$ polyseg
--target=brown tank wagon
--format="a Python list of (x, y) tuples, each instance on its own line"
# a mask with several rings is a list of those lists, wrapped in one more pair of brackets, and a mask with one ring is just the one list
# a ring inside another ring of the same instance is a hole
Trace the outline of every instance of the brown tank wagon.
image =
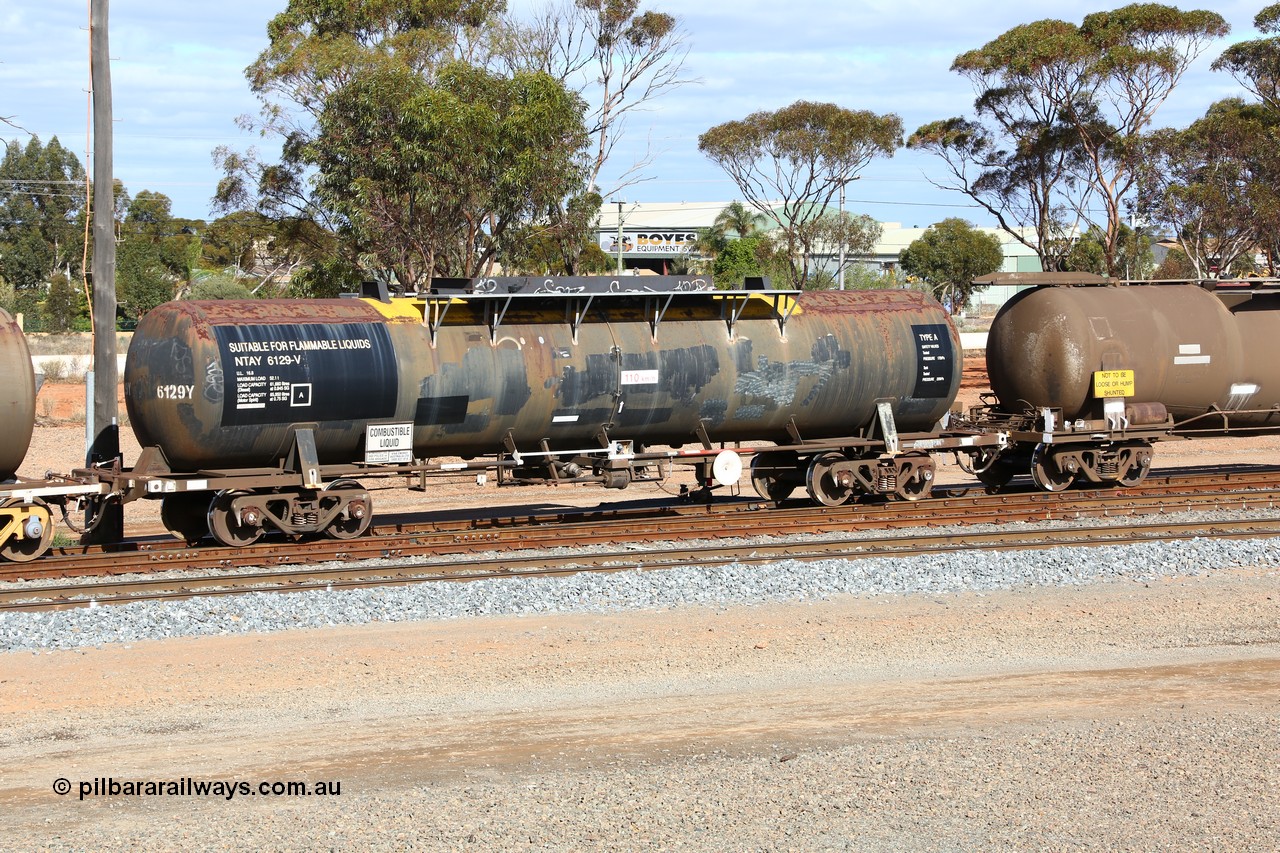
[[(36, 386), (30, 353), (22, 330), (13, 316), (0, 309), (0, 481), (10, 487), (29, 447), (34, 426)], [(33, 558), (46, 550), (53, 534), (53, 526), (48, 507), (37, 497), (16, 494), (0, 485), (0, 556), (10, 560), (24, 560)]]
[(94, 477), (84, 479), (48, 474), (41, 480), (20, 479), (17, 474), (29, 448), (35, 424), (36, 379), (29, 350), (22, 330), (13, 316), (0, 309), (0, 559), (16, 562), (25, 562), (36, 559), (47, 551), (53, 539), (55, 527), (52, 509), (59, 506), (65, 512), (68, 505), (80, 506), (82, 500), (105, 494), (109, 488)]
[(15, 318), (0, 308), (0, 437), (0, 480), (11, 480), (20, 467), (29, 447), (34, 426), (36, 389), (31, 357), (25, 337)]
[(1150, 466), (1153, 441), (1167, 438), (1269, 432), (1280, 428), (1280, 284), (1270, 280), (1136, 283), (1081, 279), (1078, 283), (1067, 281), (1022, 291), (1005, 304), (992, 323), (987, 346), (987, 366), (996, 405), (977, 416), (980, 422), (1010, 429), (1013, 445), (978, 460), (979, 473), (989, 484), (1000, 485), (1016, 473), (1026, 470), (1040, 487), (1058, 491), (1078, 480), (1131, 486), (1142, 480)]

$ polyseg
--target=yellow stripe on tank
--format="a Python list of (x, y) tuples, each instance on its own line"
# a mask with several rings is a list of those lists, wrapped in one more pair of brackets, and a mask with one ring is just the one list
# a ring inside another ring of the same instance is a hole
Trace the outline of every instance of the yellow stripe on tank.
[(370, 306), (389, 321), (403, 321), (421, 324), (423, 320), (423, 302), (418, 299), (399, 297), (386, 302), (371, 298), (362, 298), (361, 301)]

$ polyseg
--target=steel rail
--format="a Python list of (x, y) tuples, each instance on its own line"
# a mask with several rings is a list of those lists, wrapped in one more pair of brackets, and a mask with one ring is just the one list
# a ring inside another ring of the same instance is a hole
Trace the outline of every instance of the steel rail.
[(0, 592), (0, 612), (54, 610), (149, 601), (166, 601), (257, 592), (290, 592), (406, 585), (437, 581), (455, 581), (557, 575), (589, 571), (651, 570), (693, 566), (767, 563), (785, 559), (803, 561), (925, 555), (979, 547), (991, 550), (1018, 550), (1070, 546), (1093, 546), (1186, 539), (1204, 536), (1227, 538), (1267, 538), (1280, 535), (1279, 519), (1164, 523), (1122, 527), (1076, 527), (1034, 531), (1018, 530), (932, 534), (921, 536), (843, 539), (803, 543), (752, 544), (716, 547), (672, 548), (558, 556), (535, 555), (384, 566), (313, 568), (275, 572), (160, 578), (13, 589)]
[(1280, 504), (1280, 483), (1275, 470), (1165, 476), (1146, 486), (1122, 491), (1017, 492), (989, 494), (970, 488), (939, 489), (939, 497), (917, 502), (858, 503), (839, 507), (800, 506), (775, 508), (759, 500), (723, 501), (706, 505), (570, 508), (559, 511), (375, 525), (375, 536), (344, 540), (320, 539), (295, 544), (275, 537), (245, 549), (205, 545), (194, 547), (163, 536), (138, 539), (115, 548), (68, 548), (30, 564), (0, 566), (0, 581), (115, 575), (174, 569), (241, 569), (248, 566), (285, 566), (337, 560), (493, 551), (506, 548), (615, 543), (658, 535), (668, 538), (720, 538), (767, 529), (780, 533), (821, 533), (844, 529), (892, 528), (1075, 518), (1093, 515), (1145, 515), (1184, 510), (1266, 510)]
[(658, 535), (669, 539), (718, 538), (762, 532), (789, 533), (825, 533), (844, 529), (897, 528), (1106, 516), (1157, 514), (1170, 511), (1273, 509), (1280, 504), (1280, 487), (1275, 473), (1251, 474), (1229, 476), (1225, 492), (1221, 474), (1175, 478), (1140, 489), (955, 495), (950, 492), (925, 501), (851, 505), (832, 508), (808, 506), (774, 508), (757, 500), (741, 500), (702, 505), (569, 509), (557, 512), (499, 516), (374, 527), (378, 534), (351, 540), (321, 540), (294, 544), (275, 539), (248, 548), (192, 547), (169, 540), (152, 539), (132, 544), (136, 549), (63, 554), (20, 566), (0, 566), (0, 581), (117, 574), (174, 569), (231, 569), (262, 565), (282, 566), (323, 561), (466, 553), (514, 548), (604, 544), (644, 540)]

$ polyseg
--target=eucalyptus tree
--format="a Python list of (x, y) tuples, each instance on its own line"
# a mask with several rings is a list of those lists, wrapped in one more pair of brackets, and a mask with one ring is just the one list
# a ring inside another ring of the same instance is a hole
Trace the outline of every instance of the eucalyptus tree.
[[(1152, 236), (1141, 228), (1121, 223), (1115, 266), (1120, 270), (1120, 277), (1130, 280), (1145, 280), (1151, 278), (1155, 270), (1154, 258), (1151, 250)], [(1108, 267), (1104, 249), (1104, 234), (1095, 226), (1091, 226), (1073, 241), (1061, 267), (1063, 272), (1080, 272), (1103, 276), (1108, 276)]]
[[(210, 271), (244, 285), (251, 294), (258, 298), (284, 295), (299, 296), (333, 296), (357, 290), (362, 277), (357, 272), (333, 282), (335, 286), (320, 293), (311, 293), (297, 286), (303, 283), (303, 272), (334, 257), (336, 237), (308, 220), (273, 220), (256, 211), (236, 211), (216, 219), (201, 230), (201, 266), (206, 275)], [(330, 270), (323, 270), (324, 278), (330, 280), (334, 278)]]
[[(214, 156), (226, 175), (215, 196), (219, 211), (256, 209), (274, 219), (309, 218), (337, 235), (341, 258), (321, 263), (344, 278), (361, 265), (373, 265), (411, 286), (439, 274), (474, 275), (519, 217), (531, 218), (555, 194), (580, 186), (583, 155), (582, 106), (562, 85), (542, 74), (496, 72), (484, 36), (505, 6), (500, 0), (294, 0), (268, 24), (269, 45), (246, 73), (262, 105), (260, 117), (242, 122), (283, 139), (279, 163), (262, 163), (255, 154), (219, 149)], [(307, 290), (324, 290), (314, 281)]]
[(64, 273), (58, 271), (50, 278), (40, 312), (44, 320), (40, 331), (55, 333), (71, 331), (88, 331), (90, 327), (88, 304), (82, 289), (78, 284), (70, 281)]
[[(1268, 155), (1280, 147), (1280, 73), (1280, 4), (1272, 4), (1263, 8), (1254, 18), (1254, 25), (1263, 34), (1262, 38), (1240, 42), (1227, 48), (1212, 65), (1212, 69), (1228, 71), (1245, 89), (1259, 98), (1267, 116), (1259, 118), (1268, 124), (1267, 141), (1261, 151)], [(1280, 184), (1280, 174), (1264, 165), (1263, 170), (1268, 172), (1261, 182), (1255, 182), (1250, 189), (1262, 197), (1253, 200), (1259, 230), (1258, 239), (1268, 256), (1269, 275), (1280, 274), (1280, 215), (1272, 190)]]
[(929, 180), (936, 186), (961, 192), (993, 216), (998, 225), (1016, 240), (1036, 252), (1043, 270), (1057, 270), (1070, 246), (1070, 236), (1080, 228), (1080, 211), (1087, 207), (1089, 188), (1077, 178), (1084, 164), (1083, 151), (1076, 145), (1073, 131), (1065, 125), (1056, 106), (1027, 86), (1009, 86), (982, 92), (975, 103), (976, 119), (956, 117), (931, 122), (918, 128), (907, 141), (908, 147), (930, 152), (941, 158), (950, 174), (946, 181)]
[(1138, 3), (1085, 16), (1079, 27), (1060, 20), (1043, 20), (1015, 27), (978, 49), (959, 55), (951, 69), (972, 81), (979, 122), (952, 119), (922, 127), (913, 138), (913, 144), (944, 156), (952, 166), (953, 187), (1006, 216), (1001, 226), (1024, 225), (1034, 228), (1043, 260), (1053, 262), (1057, 258), (1048, 235), (1094, 219), (1091, 208), (1100, 205), (1103, 216), (1099, 225), (1108, 272), (1116, 274), (1124, 200), (1135, 186), (1142, 136), (1191, 63), (1216, 39), (1230, 31), (1222, 15), (1206, 10), (1184, 11), (1158, 3)]
[(580, 162), (574, 156), (585, 143), (579, 99), (546, 74), (518, 72), (509, 79), (456, 61), (439, 70), (433, 84), (405, 69), (381, 69), (358, 76), (327, 100), (317, 140), (305, 148), (305, 159), (318, 168), (317, 196), (340, 217), (341, 231), (374, 256), (404, 284), (420, 284), (435, 274), (478, 275), (497, 254), (509, 229), (526, 222), (581, 184)]
[(729, 175), (749, 204), (777, 224), (789, 257), (801, 256), (799, 267), (792, 263), (792, 284), (800, 284), (808, 277), (810, 256), (819, 235), (814, 226), (827, 212), (840, 190), (877, 157), (890, 157), (901, 145), (902, 124), (899, 116), (846, 109), (833, 104), (801, 101), (773, 112), (761, 111), (711, 128), (699, 137), (699, 149)]
[(528, 220), (515, 222), (509, 227), (497, 258), (505, 269), (539, 275), (588, 275), (609, 273), (614, 269), (616, 260), (605, 254), (595, 239), (595, 231), (602, 200), (600, 194), (567, 185), (566, 196), (560, 200), (548, 202), (543, 210)]
[(493, 66), (515, 71), (534, 71), (549, 74), (581, 98), (585, 106), (584, 123), (589, 140), (582, 154), (582, 184), (555, 204), (549, 204), (527, 235), (542, 247), (537, 254), (550, 261), (549, 249), (554, 249), (555, 266), (568, 273), (579, 273), (593, 264), (594, 226), (603, 199), (617, 196), (623, 189), (644, 178), (644, 172), (655, 156), (651, 148), (618, 166), (615, 155), (631, 115), (650, 108), (661, 95), (689, 82), (683, 73), (687, 55), (686, 34), (679, 19), (669, 13), (641, 8), (639, 0), (548, 0), (524, 19), (508, 14), (489, 40)]
[(171, 211), (171, 200), (163, 194), (144, 190), (131, 198), (121, 190), (126, 213), (118, 222), (119, 244), (117, 252), (116, 284), (120, 310), (136, 319), (161, 304), (174, 298), (179, 288), (186, 285), (199, 261), (201, 251), (200, 240), (192, 221), (173, 217)]
[(974, 228), (971, 223), (959, 218), (949, 218), (926, 229), (923, 235), (900, 252), (900, 262), (904, 271), (923, 280), (934, 295), (952, 310), (961, 310), (968, 302), (973, 292), (982, 288), (973, 284), (974, 279), (999, 270), (1003, 262), (1003, 254), (1000, 241), (994, 235)]
[(1243, 87), (1256, 96), (1271, 110), (1280, 112), (1280, 4), (1273, 4), (1265, 7), (1255, 16), (1254, 25), (1266, 37), (1240, 42), (1227, 48), (1211, 67), (1215, 70), (1224, 70), (1230, 73)]
[(815, 239), (830, 248), (838, 247), (840, 259), (832, 280), (840, 289), (845, 289), (846, 269), (860, 257), (870, 256), (883, 234), (883, 225), (868, 215), (843, 211), (821, 217), (815, 224)]
[(0, 167), (0, 276), (18, 291), (45, 289), (55, 274), (60, 273), (70, 280), (79, 279), (83, 267), (85, 218), (87, 207), (84, 168), (78, 157), (60, 144), (56, 136), (45, 145), (36, 137), (31, 137), (25, 146), (16, 141), (8, 143)]
[(273, 221), (255, 211), (238, 211), (221, 217), (211, 222), (202, 235), (201, 243), (203, 267), (226, 270), (233, 280), (239, 280), (255, 262), (256, 248), (260, 243), (270, 241), (274, 236)]
[[(587, 186), (601, 186), (601, 175), (623, 136), (627, 119), (637, 111), (651, 108), (652, 102), (663, 94), (691, 81), (683, 73), (688, 51), (687, 36), (678, 17), (664, 12), (641, 9), (640, 0), (549, 0), (527, 23), (510, 17), (506, 21), (511, 42), (505, 57), (515, 68), (547, 72), (579, 95), (587, 106), (584, 120), (591, 139), (585, 177)], [(617, 171), (617, 176), (605, 189), (605, 195), (618, 192), (639, 178), (639, 172), (653, 160), (651, 151)]]
[(1280, 149), (1277, 132), (1280, 117), (1264, 106), (1230, 98), (1212, 105), (1206, 115), (1183, 130), (1162, 130), (1152, 135), (1146, 144), (1140, 207), (1155, 223), (1172, 229), (1197, 277), (1211, 277), (1214, 269), (1229, 270), (1239, 258), (1250, 255), (1259, 244), (1271, 245), (1280, 229)]
[(363, 73), (379, 68), (399, 68), (429, 77), (439, 64), (463, 54), (473, 31), (488, 22), (505, 6), (500, 0), (291, 0), (267, 25), (268, 45), (245, 72), (250, 88), (261, 104), (258, 116), (242, 115), (236, 120), (244, 128), (281, 141), (283, 154), (279, 163), (264, 163), (254, 150), (242, 153), (222, 146), (214, 150), (215, 163), (226, 172), (213, 200), (224, 211), (254, 206), (275, 217), (294, 215), (323, 219), (325, 210), (312, 199), (302, 152), (316, 138), (318, 121), (328, 99)]

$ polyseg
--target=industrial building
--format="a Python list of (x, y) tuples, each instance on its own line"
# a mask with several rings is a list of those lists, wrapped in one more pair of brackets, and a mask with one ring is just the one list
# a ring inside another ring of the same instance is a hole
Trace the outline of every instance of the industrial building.
[[(612, 202), (602, 206), (597, 225), (597, 238), (600, 249), (613, 258), (620, 256), (623, 269), (649, 271), (660, 274), (670, 274), (673, 262), (691, 257), (699, 230), (711, 227), (719, 214), (731, 202), (674, 202), (622, 203)], [(883, 222), (881, 239), (868, 255), (846, 255), (846, 269), (857, 265), (879, 273), (886, 273), (896, 268), (901, 250), (924, 234), (928, 227), (908, 227), (896, 222)], [(1035, 252), (999, 228), (981, 228), (1000, 238), (1005, 259), (1001, 272), (1038, 272), (1042, 269)], [(810, 268), (834, 273), (838, 270), (839, 246), (826, 246), (810, 260)], [(1000, 304), (1012, 294), (1013, 288), (994, 286), (975, 297), (976, 301), (987, 304)], [(771, 220), (762, 226), (766, 232), (778, 227)]]

